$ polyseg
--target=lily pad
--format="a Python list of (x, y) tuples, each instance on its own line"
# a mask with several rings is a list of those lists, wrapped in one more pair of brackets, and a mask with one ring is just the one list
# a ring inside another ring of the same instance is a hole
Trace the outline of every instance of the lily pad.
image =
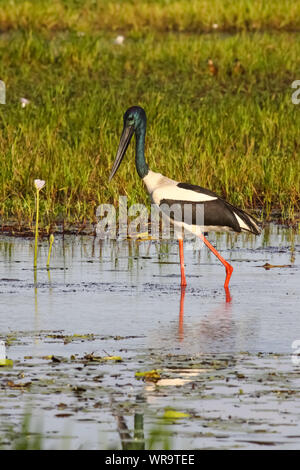
[(186, 418), (190, 417), (190, 414), (182, 412), (179, 412), (175, 410), (171, 409), (166, 409), (163, 416), (166, 419), (175, 419)]

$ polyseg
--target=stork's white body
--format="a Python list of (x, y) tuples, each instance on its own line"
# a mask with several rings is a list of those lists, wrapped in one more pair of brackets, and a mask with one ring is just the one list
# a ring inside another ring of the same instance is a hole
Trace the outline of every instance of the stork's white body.
[[(255, 220), (249, 215), (237, 208), (231, 205), (214, 193), (198, 186), (180, 183), (153, 171), (149, 170), (148, 174), (143, 179), (145, 185), (153, 203), (160, 207), (163, 202), (170, 203), (202, 205), (204, 209), (204, 224), (197, 227), (192, 223), (189, 227), (183, 222), (180, 224), (195, 234), (197, 229), (203, 232), (218, 231), (222, 231), (251, 232), (257, 234), (261, 231)], [(205, 221), (209, 221), (214, 223), (205, 223)], [(172, 220), (177, 226), (176, 221)]]

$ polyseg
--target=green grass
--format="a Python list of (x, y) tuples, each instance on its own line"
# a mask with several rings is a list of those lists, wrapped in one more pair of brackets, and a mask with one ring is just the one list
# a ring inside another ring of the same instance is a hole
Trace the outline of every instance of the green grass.
[(50, 2), (46, 0), (13, 0), (9, 2), (1, 0), (0, 20), (2, 27), (2, 31), (24, 29), (63, 31), (71, 29), (86, 31), (96, 30), (117, 31), (115, 30), (152, 31), (207, 32), (213, 30), (213, 25), (218, 24), (220, 31), (253, 31), (270, 29), (274, 30), (300, 30), (300, 3), (294, 0), (157, 0), (54, 0)]
[[(293, 219), (300, 208), (300, 169), (299, 146), (300, 107), (292, 104), (292, 81), (299, 79), (300, 33), (300, 4), (296, 2), (220, 1), (145, 1), (105, 2), (55, 0), (34, 2), (14, 1), (13, 5), (0, 1), (0, 77), (7, 85), (7, 104), (0, 106), (0, 215), (2, 222), (12, 219), (20, 225), (33, 223), (35, 207), (33, 179), (46, 179), (46, 186), (41, 193), (41, 222), (48, 226), (55, 221), (80, 222), (93, 219), (98, 203), (117, 202), (119, 193), (128, 195), (129, 203), (149, 201), (134, 167), (134, 144), (130, 149), (116, 177), (109, 186), (108, 179), (122, 128), (122, 116), (127, 107), (137, 103), (145, 108), (148, 118), (146, 154), (150, 168), (172, 178), (208, 187), (241, 207), (262, 209), (264, 218), (274, 209), (280, 210), (283, 217)], [(211, 75), (206, 62), (211, 58), (218, 67), (218, 75)], [(114, 45), (117, 31), (122, 31), (126, 40), (122, 46)], [(27, 97), (31, 103), (25, 108), (21, 108), (19, 97)], [(243, 66), (235, 70), (236, 58)], [(198, 34), (207, 31), (215, 31), (210, 34)], [(211, 26), (218, 23), (217, 31)]]

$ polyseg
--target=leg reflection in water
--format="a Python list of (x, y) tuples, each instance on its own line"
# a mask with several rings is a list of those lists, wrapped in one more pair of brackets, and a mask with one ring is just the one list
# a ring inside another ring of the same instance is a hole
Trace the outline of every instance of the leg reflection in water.
[(184, 302), (186, 286), (181, 286), (181, 295), (180, 302), (179, 321), (179, 341), (182, 341), (184, 337), (184, 329), (183, 325), (184, 321)]
[[(180, 306), (179, 311), (179, 322), (178, 331), (179, 341), (182, 341), (184, 338), (184, 302), (185, 298), (186, 286), (181, 286)], [(231, 303), (232, 299), (229, 288), (228, 287), (224, 287), (225, 295), (225, 307), (229, 307)], [(224, 311), (224, 307), (222, 304), (221, 311)], [(214, 312), (214, 317), (216, 313), (217, 312)], [(219, 308), (216, 310), (219, 311)]]

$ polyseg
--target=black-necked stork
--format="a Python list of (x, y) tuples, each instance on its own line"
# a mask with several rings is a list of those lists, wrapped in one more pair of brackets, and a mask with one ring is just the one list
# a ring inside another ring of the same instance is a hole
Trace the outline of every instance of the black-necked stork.
[[(235, 207), (219, 196), (215, 193), (199, 186), (186, 183), (180, 183), (150, 170), (146, 162), (144, 152), (146, 128), (146, 114), (143, 108), (136, 106), (128, 108), (124, 115), (124, 125), (117, 153), (109, 179), (110, 182), (119, 167), (134, 133), (136, 137), (136, 150), (135, 159), (137, 172), (144, 182), (154, 204), (161, 208), (175, 203), (183, 205), (188, 204), (192, 205), (193, 212), (197, 205), (201, 205), (204, 210), (204, 223), (199, 232), (192, 219), (190, 227), (192, 233), (196, 233), (220, 261), (225, 266), (226, 274), (224, 286), (227, 290), (233, 267), (225, 260), (209, 242), (202, 233), (213, 231), (224, 231), (247, 232), (257, 235), (261, 232), (258, 223), (254, 218), (243, 211)], [(181, 286), (186, 286), (184, 267), (183, 242), (182, 236), (177, 236), (179, 243), (179, 248), (181, 272)]]

